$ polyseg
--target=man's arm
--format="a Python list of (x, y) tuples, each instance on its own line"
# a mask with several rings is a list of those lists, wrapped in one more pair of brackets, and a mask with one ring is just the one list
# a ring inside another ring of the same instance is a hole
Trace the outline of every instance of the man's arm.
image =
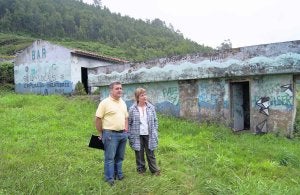
[(125, 118), (125, 130), (127, 133), (128, 129), (128, 118)]
[(101, 118), (100, 118), (96, 116), (95, 119), (95, 126), (100, 135), (102, 134), (102, 129), (103, 131), (102, 126), (102, 122)]

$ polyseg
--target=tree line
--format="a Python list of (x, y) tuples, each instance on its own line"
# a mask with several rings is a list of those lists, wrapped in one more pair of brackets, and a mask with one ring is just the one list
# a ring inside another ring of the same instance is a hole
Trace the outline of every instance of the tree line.
[(45, 1), (37, 0), (0, 0), (0, 31), (6, 33), (12, 33), (25, 34), (37, 38), (48, 39), (80, 41), (91, 41), (111, 47), (120, 49), (124, 51), (124, 57), (130, 60), (140, 61), (160, 57), (210, 51), (211, 48), (197, 43), (184, 37), (180, 31), (174, 29), (171, 24), (168, 25), (160, 19), (148, 20), (135, 19), (128, 16), (122, 16), (118, 13), (112, 13), (108, 8), (97, 5), (89, 5), (77, 0), (49, 0)]

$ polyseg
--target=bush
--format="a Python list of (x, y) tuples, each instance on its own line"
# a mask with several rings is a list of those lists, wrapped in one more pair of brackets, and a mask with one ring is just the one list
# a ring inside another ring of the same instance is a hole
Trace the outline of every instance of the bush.
[(98, 86), (96, 90), (91, 93), (94, 95), (99, 95), (100, 93), (100, 88)]
[(2, 84), (7, 83), (14, 84), (14, 67), (13, 63), (9, 62), (3, 62), (1, 63), (0, 64), (0, 83)]
[(299, 90), (297, 87), (297, 100), (296, 115), (294, 125), (294, 137), (300, 137), (300, 99), (299, 95), (300, 93), (298, 92)]
[(0, 91), (14, 91), (14, 84), (8, 83), (3, 83), (5, 84), (1, 84), (0, 89)]
[(85, 90), (84, 86), (79, 80), (75, 86), (75, 90), (74, 95), (86, 95), (87, 94)]

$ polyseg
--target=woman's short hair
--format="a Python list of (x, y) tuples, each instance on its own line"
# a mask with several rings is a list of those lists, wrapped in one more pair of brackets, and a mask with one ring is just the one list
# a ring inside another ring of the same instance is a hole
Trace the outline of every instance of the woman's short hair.
[(143, 88), (137, 88), (135, 91), (134, 96), (135, 94), (135, 99), (138, 103), (139, 96), (147, 91)]

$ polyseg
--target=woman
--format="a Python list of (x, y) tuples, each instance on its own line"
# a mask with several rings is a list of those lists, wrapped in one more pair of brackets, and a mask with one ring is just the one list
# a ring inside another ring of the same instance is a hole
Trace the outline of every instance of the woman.
[(129, 141), (130, 145), (135, 152), (136, 160), (136, 164), (138, 173), (144, 174), (146, 170), (144, 153), (146, 153), (147, 160), (149, 169), (153, 175), (160, 175), (160, 171), (157, 165), (155, 156), (154, 151), (158, 144), (158, 123), (155, 109), (153, 105), (147, 101), (146, 89), (141, 88), (137, 88), (135, 91), (135, 98), (136, 102), (130, 107), (129, 112), (128, 125)]

